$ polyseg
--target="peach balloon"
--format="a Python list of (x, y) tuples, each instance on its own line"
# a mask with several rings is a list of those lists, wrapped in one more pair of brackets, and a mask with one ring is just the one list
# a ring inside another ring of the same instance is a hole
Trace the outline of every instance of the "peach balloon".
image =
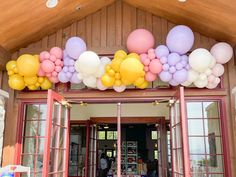
[(157, 77), (157, 75), (150, 72), (146, 72), (145, 77), (145, 79), (149, 82), (150, 82), (154, 81)]
[(133, 52), (138, 54), (147, 53), (148, 49), (153, 48), (155, 42), (154, 37), (152, 33), (145, 29), (137, 29), (133, 31), (129, 34), (129, 35), (127, 39), (127, 47), (129, 51), (129, 52)]
[(161, 72), (162, 70), (162, 66), (161, 62), (157, 59), (154, 59), (153, 61), (152, 59), (149, 65), (149, 69), (152, 73), (157, 74)]

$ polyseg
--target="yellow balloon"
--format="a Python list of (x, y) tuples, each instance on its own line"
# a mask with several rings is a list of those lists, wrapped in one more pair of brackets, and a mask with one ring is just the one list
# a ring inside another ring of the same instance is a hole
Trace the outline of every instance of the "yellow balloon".
[(109, 71), (111, 68), (110, 64), (107, 64), (105, 68), (106, 72), (110, 72)]
[(38, 77), (38, 81), (40, 84), (43, 83), (44, 79), (44, 77)]
[(11, 76), (10, 75), (8, 83), (11, 88), (17, 90), (22, 90), (26, 87), (25, 86), (24, 78), (18, 74), (15, 74)]
[(25, 84), (28, 85), (33, 85), (37, 83), (38, 79), (38, 77), (37, 76), (33, 76), (29, 77), (30, 76), (25, 76), (24, 79)]
[(15, 71), (10, 70), (7, 72), (9, 76), (16, 74), (13, 72)]
[(39, 69), (40, 63), (39, 64), (39, 59), (36, 57), (32, 55), (26, 54), (22, 55), (17, 59), (17, 66), (19, 74), (23, 76), (33, 76), (37, 75), (37, 73)]
[(28, 85), (29, 90), (38, 90), (36, 89), (40, 88), (35, 85)]
[(35, 85), (36, 87), (40, 87), (40, 83), (38, 81)]
[(146, 80), (142, 85), (138, 86), (138, 88), (143, 89), (147, 88), (149, 84)]
[(123, 50), (118, 50), (119, 51), (116, 51), (114, 56), (115, 60), (117, 58), (125, 59), (127, 55), (127, 53)]
[(138, 54), (134, 53), (130, 53), (127, 57), (128, 58), (135, 58), (139, 60), (140, 60), (140, 56)]
[[(121, 63), (120, 68), (120, 72), (122, 79), (124, 79), (123, 78), (129, 82), (133, 83), (134, 82), (140, 77), (146, 74), (145, 73), (143, 70), (144, 67), (142, 63), (135, 58), (128, 58), (126, 59)], [(121, 81), (123, 82), (123, 80)]]
[(115, 78), (108, 75), (109, 74), (104, 74), (101, 79), (103, 85), (107, 87), (109, 87), (113, 86), (114, 82), (115, 82)]
[(52, 87), (52, 83), (48, 80), (49, 79), (45, 77), (43, 82), (42, 82), (40, 86), (43, 90), (47, 90), (51, 88)]
[(15, 60), (13, 60), (9, 61), (6, 65), (7, 72), (8, 71), (12, 70), (13, 72), (16, 67), (17, 69), (17, 64)]
[(121, 80), (115, 80), (115, 81), (114, 85), (117, 86), (121, 86), (122, 84)]
[(122, 58), (116, 58), (112, 60), (111, 65), (112, 69), (113, 69), (117, 72), (119, 72), (121, 63), (124, 61)]
[(18, 70), (16, 66), (13, 70), (15, 72), (13, 73), (18, 73)]
[(108, 74), (112, 77), (116, 76), (115, 75), (115, 71), (112, 69), (111, 68), (108, 72)]
[(120, 73), (115, 73), (115, 79), (119, 80), (121, 78)]
[(135, 86), (138, 87), (142, 85), (145, 81), (144, 77), (141, 77), (137, 79), (134, 83)]
[(132, 84), (133, 83), (129, 81), (125, 78), (122, 78), (121, 80), (123, 85), (127, 86)]

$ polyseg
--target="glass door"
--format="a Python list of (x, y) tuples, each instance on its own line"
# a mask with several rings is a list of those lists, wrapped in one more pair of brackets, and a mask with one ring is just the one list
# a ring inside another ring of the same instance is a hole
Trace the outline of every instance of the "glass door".
[(172, 150), (172, 176), (175, 177), (190, 177), (190, 166), (189, 155), (188, 136), (187, 127), (186, 108), (184, 96), (184, 88), (182, 87), (181, 86), (174, 97), (173, 102), (170, 101), (171, 107), (171, 124), (170, 128), (171, 130), (171, 134), (172, 142), (171, 140)]
[(44, 148), (43, 171), (43, 177), (68, 177), (68, 164), (69, 142), (69, 109), (69, 105), (62, 96), (51, 90), (48, 90), (47, 108), (46, 131), (45, 141)]

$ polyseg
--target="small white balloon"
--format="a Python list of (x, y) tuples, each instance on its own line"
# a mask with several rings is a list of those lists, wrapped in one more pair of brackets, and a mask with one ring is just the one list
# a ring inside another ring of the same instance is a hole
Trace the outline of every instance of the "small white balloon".
[(100, 79), (97, 79), (97, 87), (98, 89), (103, 91), (107, 89), (107, 87), (105, 87), (102, 83)]
[(102, 77), (102, 76), (105, 72), (105, 66), (101, 64), (99, 68), (95, 74), (94, 72), (94, 76), (98, 78)]
[(204, 74), (207, 76), (208, 76), (212, 74), (212, 70), (208, 68), (205, 72)]
[(203, 80), (207, 80), (207, 76), (203, 73), (201, 74), (200, 74), (198, 79)]
[(103, 57), (99, 60), (101, 60), (101, 64), (104, 65), (110, 64), (111, 63), (111, 59), (107, 57)]
[(212, 58), (209, 68), (213, 68), (216, 64), (216, 61), (214, 57), (212, 55)]
[(182, 85), (186, 87), (190, 86), (192, 83), (193, 82), (186, 81), (185, 82), (180, 85)]
[(194, 84), (195, 86), (199, 88), (203, 88), (207, 86), (208, 82), (208, 80), (206, 79), (203, 80), (199, 79), (195, 81)]
[(212, 83), (208, 83), (208, 86), (207, 84), (206, 88), (211, 89), (212, 89), (216, 88), (218, 84)]
[(117, 92), (123, 92), (126, 88), (126, 86), (124, 85), (120, 85), (122, 86), (113, 86), (113, 89)]
[(97, 80), (94, 76), (90, 76), (88, 77), (84, 77), (83, 79), (83, 83), (87, 86), (92, 88), (96, 88), (97, 84)]
[(77, 76), (79, 80), (83, 80), (83, 74), (82, 73), (78, 73)]
[(199, 75), (199, 73), (191, 69), (191, 70), (188, 71), (188, 77), (187, 81), (191, 83), (192, 83), (196, 80), (198, 79)]
[(90, 51), (86, 51), (84, 52), (80, 55), (79, 59), (76, 60), (75, 64), (75, 68), (77, 72), (80, 72), (84, 74), (88, 74), (88, 75), (96, 73), (99, 68), (99, 67), (101, 63), (99, 57), (95, 52)]
[(206, 69), (208, 69), (213, 59), (212, 59), (213, 57), (209, 51), (203, 48), (199, 48), (197, 49), (196, 49), (192, 52), (191, 53), (189, 56), (189, 65), (196, 71), (201, 72), (199, 73), (205, 72)]
[(223, 42), (220, 42), (216, 44), (211, 48), (210, 53), (211, 51), (211, 53), (215, 58), (217, 62), (217, 63), (224, 64), (226, 63), (232, 58), (233, 54), (233, 50), (231, 46), (227, 43)]

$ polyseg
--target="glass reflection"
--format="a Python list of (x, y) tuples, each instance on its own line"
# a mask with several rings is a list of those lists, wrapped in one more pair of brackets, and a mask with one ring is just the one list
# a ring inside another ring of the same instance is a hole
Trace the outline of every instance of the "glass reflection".
[(219, 115), (218, 102), (203, 102), (204, 118), (219, 118)]
[(204, 121), (205, 131), (205, 135), (209, 136), (208, 135), (213, 133), (218, 136), (221, 135), (220, 128), (220, 120), (218, 119), (205, 119)]
[(191, 118), (188, 122), (188, 131), (189, 135), (202, 135), (202, 136), (204, 135), (203, 126), (203, 121), (202, 119), (196, 120), (191, 120)]
[(205, 154), (204, 137), (189, 137), (189, 146), (190, 154)]
[(202, 112), (202, 102), (187, 102), (187, 117), (190, 118), (201, 118), (203, 117)]
[(219, 137), (215, 137), (215, 135), (214, 134), (210, 134), (209, 137), (206, 137), (206, 153), (209, 154), (222, 154), (221, 142), (221, 138)]
[(191, 155), (190, 158), (190, 163), (191, 173), (205, 173), (206, 171), (206, 162), (205, 155)]
[(224, 166), (223, 165), (223, 157), (220, 155), (208, 155), (207, 158), (208, 165), (208, 169), (209, 173), (223, 173)]

